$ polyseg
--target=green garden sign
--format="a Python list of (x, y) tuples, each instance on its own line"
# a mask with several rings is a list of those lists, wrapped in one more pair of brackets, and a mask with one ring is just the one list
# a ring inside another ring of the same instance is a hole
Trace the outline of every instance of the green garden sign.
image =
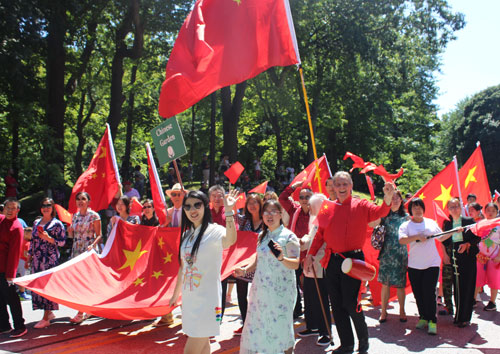
[(178, 123), (176, 117), (173, 117), (166, 120), (155, 128), (150, 131), (156, 151), (156, 154), (160, 167), (174, 160), (179, 158), (187, 153), (185, 143)]

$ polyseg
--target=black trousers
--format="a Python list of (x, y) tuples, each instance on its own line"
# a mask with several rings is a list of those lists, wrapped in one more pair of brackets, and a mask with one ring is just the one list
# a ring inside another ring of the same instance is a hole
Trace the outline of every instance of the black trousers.
[(5, 277), (5, 273), (0, 273), (0, 329), (7, 330), (11, 328), (7, 307), (8, 305), (13, 318), (14, 326), (16, 330), (25, 328), (21, 305), (19, 297), (17, 293), (15, 285), (9, 286)]
[(226, 302), (227, 288), (228, 280), (227, 278), (221, 282), (222, 291), (221, 298), (221, 322), (224, 315), (225, 310), (226, 306)]
[[(357, 335), (359, 341), (368, 341), (368, 330), (362, 310), (357, 311), (357, 305), (358, 297), (361, 281), (353, 278), (343, 273), (341, 267), (344, 258), (336, 254), (332, 254), (326, 271), (327, 285), (331, 301), (333, 315), (340, 340), (343, 347), (354, 346), (354, 338), (350, 320), (352, 319)], [(347, 257), (364, 260), (364, 256), (362, 252), (347, 252), (342, 254)]]
[(429, 267), (431, 268), (422, 269), (408, 268), (408, 274), (413, 293), (417, 304), (420, 319), (436, 322), (437, 321), (436, 314), (436, 287), (439, 274), (439, 267)]
[(293, 314), (294, 314), (294, 318), (299, 316), (302, 315), (302, 305), (300, 291), (300, 277), (302, 274), (302, 269), (300, 266), (295, 272), (296, 276), (296, 280), (297, 296)]
[(240, 279), (236, 279), (236, 288), (237, 292), (238, 304), (240, 311), (243, 323), (245, 322), (248, 305), (247, 294), (248, 296), (248, 282), (245, 281)]
[(474, 254), (465, 254), (467, 253), (459, 254), (454, 249), (454, 255), (456, 258), (458, 273), (458, 282), (457, 280), (457, 276), (453, 273), (454, 296), (454, 300), (456, 305), (455, 320), (456, 323), (465, 322), (470, 322), (472, 316), (477, 270), (477, 262)]
[[(321, 335), (328, 335), (329, 332), (326, 326), (317, 290), (314, 279), (304, 276), (303, 292), (304, 298), (304, 310), (306, 326), (307, 329), (318, 329)], [(328, 325), (331, 329), (331, 323), (330, 306), (326, 278), (317, 278), (319, 289), (320, 289), (321, 297), (325, 309)]]

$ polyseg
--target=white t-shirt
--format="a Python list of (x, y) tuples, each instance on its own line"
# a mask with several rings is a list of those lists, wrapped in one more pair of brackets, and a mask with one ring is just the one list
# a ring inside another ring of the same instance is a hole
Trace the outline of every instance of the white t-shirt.
[[(438, 252), (435, 239), (429, 239), (423, 242), (418, 242), (414, 241), (410, 243), (410, 248), (408, 256), (408, 267), (421, 270), (433, 267), (439, 267), (441, 263), (441, 259)], [(420, 234), (427, 236), (442, 232), (442, 231), (434, 220), (426, 218), (424, 218), (422, 222), (418, 223), (411, 220), (403, 223), (399, 229), (399, 239)]]

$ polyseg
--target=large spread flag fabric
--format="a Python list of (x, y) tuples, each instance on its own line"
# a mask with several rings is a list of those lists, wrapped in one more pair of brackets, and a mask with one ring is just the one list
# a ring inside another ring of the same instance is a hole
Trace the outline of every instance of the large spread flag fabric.
[(106, 124), (106, 130), (87, 169), (78, 179), (74, 185), (70, 199), (68, 208), (71, 213), (75, 213), (77, 210), (75, 197), (78, 192), (86, 192), (91, 196), (90, 207), (96, 211), (106, 209), (118, 191), (120, 179), (110, 129), (108, 124)]
[(146, 143), (146, 147), (148, 159), (148, 170), (150, 185), (154, 206), (155, 212), (158, 218), (161, 226), (162, 225), (166, 224), (167, 217), (167, 206), (157, 171), (156, 166), (151, 149), (149, 143)]
[(161, 90), (159, 104), (159, 114), (163, 117), (170, 117), (182, 112), (217, 89), (244, 81), (255, 76), (273, 66), (286, 66), (299, 63), (300, 59), (288, 0), (198, 0), (181, 28), (166, 67), (166, 77)]
[[(307, 188), (311, 189), (315, 193), (320, 193), (320, 184), (321, 186), (321, 192), (328, 197), (326, 192), (325, 185), (326, 180), (332, 176), (331, 173), (326, 156), (324, 155), (319, 158), (319, 159), (314, 161), (309, 165), (300, 173), (298, 174), (290, 184), (291, 185), (299, 181), (303, 183), (301, 188)], [(297, 201), (299, 200), (300, 188), (298, 188), (292, 193), (292, 198)], [(317, 168), (319, 172), (317, 174)]]
[(456, 164), (456, 160), (454, 160), (413, 195), (423, 200), (425, 205), (425, 217), (435, 220), (436, 215), (441, 215), (435, 210), (435, 206), (440, 209), (445, 215), (449, 215), (447, 203), (451, 198), (460, 196), (460, 193), (458, 185), (458, 170)]
[[(149, 319), (169, 313), (173, 308), (168, 304), (175, 288), (178, 270), (179, 228), (161, 227), (152, 227), (140, 225), (134, 225), (120, 221), (112, 231), (102, 255), (99, 255), (93, 251), (87, 252), (59, 266), (46, 271), (15, 279), (16, 284), (22, 285), (48, 299), (77, 310), (97, 316), (120, 320)], [(238, 231), (236, 243), (224, 251), (221, 272), (222, 280), (231, 275), (235, 267), (248, 264), (254, 259), (256, 251), (257, 234), (249, 231)]]
[(121, 320), (148, 319), (169, 313), (172, 309), (169, 305), (169, 300), (174, 291), (178, 268), (179, 228), (150, 227), (141, 225), (134, 225), (119, 221), (110, 236), (101, 256), (93, 251), (87, 252), (59, 266), (43, 272), (16, 279), (17, 283), (22, 285), (50, 300), (80, 311), (102, 317)]
[(487, 177), (482, 152), (479, 144), (473, 153), (459, 171), (460, 184), (463, 197), (466, 198), (468, 194), (475, 194), (477, 197), (477, 202), (483, 206), (491, 201), (491, 195)]

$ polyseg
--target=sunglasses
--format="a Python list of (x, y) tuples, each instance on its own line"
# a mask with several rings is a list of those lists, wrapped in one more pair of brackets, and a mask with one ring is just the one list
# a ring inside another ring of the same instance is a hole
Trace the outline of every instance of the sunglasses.
[(270, 211), (265, 211), (264, 210), (263, 215), (267, 216), (270, 215), (274, 216), (280, 214), (280, 211), (278, 210), (274, 210)]
[(151, 206), (143, 206), (142, 210), (143, 209), (150, 209), (153, 207)]
[(179, 192), (179, 193), (172, 192), (170, 195), (173, 197), (178, 197), (182, 195), (183, 194)]
[(197, 210), (202, 208), (203, 204), (203, 202), (197, 202), (193, 204), (187, 204), (183, 205), (183, 209), (186, 211), (190, 211), (192, 207), (193, 208)]
[(87, 199), (85, 198), (76, 198), (76, 201), (87, 201)]
[(41, 207), (44, 208), (48, 208), (52, 207), (52, 204), (42, 204)]
[(302, 200), (309, 200), (311, 196), (309, 195), (305, 195), (307, 196), (299, 196), (299, 199)]

